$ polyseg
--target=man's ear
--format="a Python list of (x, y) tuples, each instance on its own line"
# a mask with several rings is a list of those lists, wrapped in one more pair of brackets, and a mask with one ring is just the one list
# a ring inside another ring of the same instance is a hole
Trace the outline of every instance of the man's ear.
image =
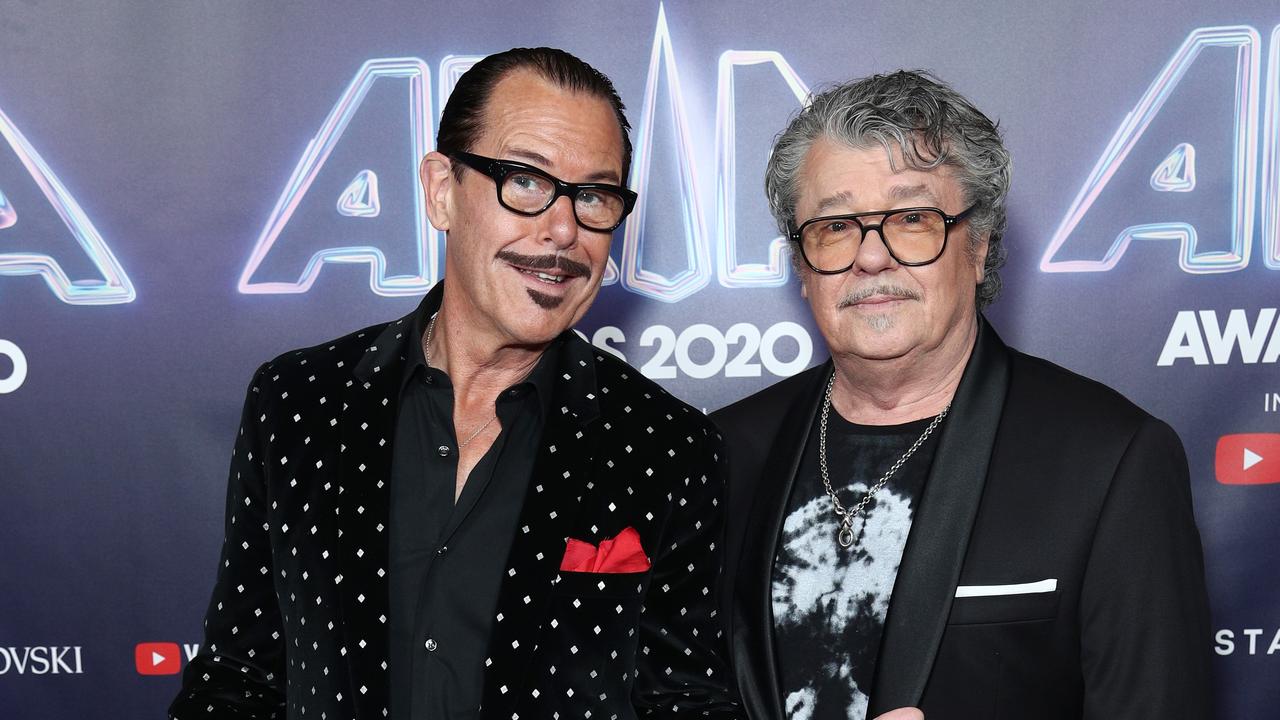
[(441, 231), (448, 231), (450, 227), (452, 205), (451, 200), (456, 184), (450, 159), (442, 153), (432, 151), (424, 156), (420, 164), (419, 172), (426, 202), (426, 212), (433, 227)]
[(974, 264), (975, 278), (975, 285), (979, 285), (985, 280), (985, 262), (989, 249), (989, 237), (984, 237), (980, 243), (971, 249), (970, 255)]

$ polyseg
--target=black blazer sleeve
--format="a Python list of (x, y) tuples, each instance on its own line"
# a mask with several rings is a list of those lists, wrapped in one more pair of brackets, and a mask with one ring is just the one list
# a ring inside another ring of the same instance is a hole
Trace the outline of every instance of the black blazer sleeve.
[(726, 661), (725, 638), (719, 623), (715, 590), (721, 568), (723, 508), (726, 457), (721, 438), (714, 430), (703, 429), (690, 451), (695, 461), (688, 465), (688, 476), (676, 479), (667, 501), (672, 504), (667, 529), (653, 560), (652, 573), (641, 620), (633, 701), (640, 717), (654, 718), (709, 717), (727, 719), (741, 717)]
[(1176, 433), (1163, 422), (1147, 417), (1132, 439), (1117, 468), (1100, 514), (1082, 585), (1080, 609), (1081, 659), (1084, 682), (1084, 719), (1093, 720), (1124, 718), (1210, 718), (1209, 620), (1200, 539), (1194, 522), (1185, 454)]
[(273, 584), (274, 573), (270, 547), (263, 426), (268, 366), (258, 369), (247, 393), (230, 468), (225, 519), (225, 532), (215, 589), (204, 621), (205, 635), (200, 653), (185, 668), (181, 691), (168, 711), (175, 720), (194, 718), (283, 718), (285, 705), (284, 635)]

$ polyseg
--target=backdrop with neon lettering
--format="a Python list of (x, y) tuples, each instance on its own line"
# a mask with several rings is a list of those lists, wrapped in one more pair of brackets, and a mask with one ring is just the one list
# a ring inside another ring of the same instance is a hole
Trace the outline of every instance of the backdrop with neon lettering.
[(1221, 718), (1270, 718), (1280, 703), (1280, 587), (1273, 554), (1280, 540), (1280, 182), (1280, 9), (1267, 0), (1190, 4), (1143, 1), (1063, 3), (635, 2), (460, 3), (3, 2), (0, 9), (0, 718), (158, 717), (178, 686), (177, 671), (197, 647), (221, 538), (226, 466), (245, 386), (255, 366), (274, 355), (406, 313), (441, 273), (443, 238), (426, 223), (415, 171), (455, 79), (479, 56), (518, 45), (563, 46), (614, 78), (634, 124), (636, 212), (615, 236), (606, 288), (579, 329), (698, 407), (712, 410), (825, 358), (762, 196), (762, 171), (771, 140), (812, 87), (898, 67), (931, 68), (1002, 124), (1015, 164), (1005, 291), (988, 315), (1010, 343), (1112, 385), (1175, 426), (1186, 444), (1211, 593), (1217, 702)]

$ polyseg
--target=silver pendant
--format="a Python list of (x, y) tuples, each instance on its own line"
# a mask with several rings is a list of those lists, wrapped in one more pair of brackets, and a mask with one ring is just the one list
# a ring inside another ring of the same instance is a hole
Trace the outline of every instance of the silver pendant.
[(837, 541), (844, 548), (850, 548), (855, 540), (852, 528), (853, 519), (863, 512), (876, 494), (898, 470), (919, 448), (947, 415), (951, 406), (950, 401), (908, 449), (880, 478), (854, 507), (846, 509), (837, 495), (830, 481), (827, 462), (827, 428), (835, 377), (834, 372), (827, 384), (820, 416), (819, 431), (819, 470), (825, 491), (831, 501), (834, 513), (841, 518), (841, 527), (837, 535)]
[(852, 528), (852, 518), (846, 514), (841, 523), (841, 527), (838, 533), (837, 540), (841, 547), (848, 548), (852, 546), (855, 538)]

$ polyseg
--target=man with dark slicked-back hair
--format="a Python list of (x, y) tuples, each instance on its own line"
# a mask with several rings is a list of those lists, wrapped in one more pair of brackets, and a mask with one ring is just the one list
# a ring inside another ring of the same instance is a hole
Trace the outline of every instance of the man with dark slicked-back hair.
[(268, 361), (253, 376), (235, 444), (227, 497), (225, 538), (200, 653), (185, 670), (183, 688), (169, 710), (173, 719), (286, 717), (292, 720), (539, 720), (555, 718), (738, 718), (713, 590), (720, 567), (723, 469), (720, 437), (706, 418), (606, 352), (597, 351), (571, 331), (599, 292), (613, 234), (634, 206), (635, 194), (626, 187), (631, 151), (622, 103), (608, 78), (564, 50), (518, 48), (483, 59), (461, 77), (443, 112), (436, 150), (423, 157), (420, 170), (428, 217), (447, 237), (444, 278), (410, 315)]
[(802, 292), (831, 353), (831, 360), (714, 413), (730, 455), (724, 614), (730, 616), (732, 655), (744, 709), (753, 720), (868, 718), (889, 708), (916, 707), (927, 720), (1013, 718), (1042, 720), (1197, 719), (1209, 717), (1208, 616), (1201, 551), (1182, 446), (1174, 431), (1109, 388), (1006, 346), (980, 312), (998, 295), (1011, 161), (996, 125), (960, 94), (927, 73), (901, 71), (840, 84), (814, 96), (777, 138), (768, 162), (765, 187), (773, 215), (791, 245)]

